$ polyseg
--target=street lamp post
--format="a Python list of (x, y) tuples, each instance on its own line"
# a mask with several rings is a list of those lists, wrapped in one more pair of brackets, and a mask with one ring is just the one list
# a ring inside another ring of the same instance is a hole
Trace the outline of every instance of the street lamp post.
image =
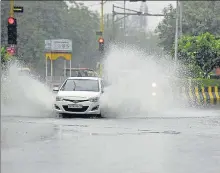
[(175, 63), (177, 63), (177, 60), (178, 56), (177, 58), (178, 48), (178, 25), (179, 11), (179, 5), (178, 0), (176, 2), (176, 26), (175, 30), (176, 28), (175, 33)]
[(181, 1), (179, 1), (179, 11), (180, 17), (179, 15), (180, 21), (180, 38), (182, 35), (182, 19), (183, 15), (182, 17), (183, 9), (183, 2)]
[(124, 42), (126, 42), (126, 0), (124, 0)]

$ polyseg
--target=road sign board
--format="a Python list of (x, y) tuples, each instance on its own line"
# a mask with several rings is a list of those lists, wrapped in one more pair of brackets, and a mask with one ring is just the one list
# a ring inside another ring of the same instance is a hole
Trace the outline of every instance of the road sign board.
[(52, 52), (72, 52), (72, 41), (68, 39), (55, 39), (53, 40), (45, 40), (45, 48), (46, 50), (50, 50)]
[(14, 11), (16, 13), (23, 13), (24, 10), (22, 6), (14, 6), (13, 12)]
[(96, 35), (98, 36), (102, 36), (102, 31), (96, 31)]
[(58, 39), (56, 40), (52, 40), (51, 45), (51, 47), (52, 51), (67, 52), (72, 52), (72, 41), (67, 39)]
[(51, 50), (51, 40), (45, 40), (45, 49), (47, 50)]

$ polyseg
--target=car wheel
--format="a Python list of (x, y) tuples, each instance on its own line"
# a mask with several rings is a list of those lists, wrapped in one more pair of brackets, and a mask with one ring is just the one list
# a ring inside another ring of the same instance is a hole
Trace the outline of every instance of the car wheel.
[(102, 118), (104, 117), (100, 114), (97, 114), (96, 117), (98, 118)]
[(70, 116), (67, 114), (59, 114), (59, 118), (68, 118)]

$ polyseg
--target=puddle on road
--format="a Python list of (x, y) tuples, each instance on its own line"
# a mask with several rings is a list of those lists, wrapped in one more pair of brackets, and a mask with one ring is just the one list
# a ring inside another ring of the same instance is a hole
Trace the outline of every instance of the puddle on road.
[(125, 127), (107, 126), (109, 127), (101, 126), (91, 126), (71, 125), (58, 125), (57, 127), (56, 125), (57, 131), (61, 134), (69, 136), (70, 135), (75, 136), (76, 134), (85, 136), (114, 136), (133, 135), (138, 135), (157, 134), (164, 134), (177, 135), (182, 133), (174, 130), (161, 131), (146, 129), (133, 128)]
[(154, 134), (167, 134), (174, 135), (181, 134), (181, 132), (171, 131), (160, 131), (162, 132), (158, 131), (152, 131), (148, 130), (150, 131), (139, 132), (135, 132), (131, 133), (133, 132), (128, 133), (130, 132), (126, 133), (127, 132), (123, 133), (124, 132), (120, 133), (119, 132), (117, 133), (90, 133), (90, 135), (101, 136), (117, 136), (132, 135), (139, 135)]
[(34, 143), (40, 141), (42, 142), (43, 141), (54, 138), (57, 132), (54, 124), (45, 124), (21, 122), (4, 122), (2, 123), (1, 132), (1, 136), (2, 148), (21, 147), (25, 144), (28, 143)]

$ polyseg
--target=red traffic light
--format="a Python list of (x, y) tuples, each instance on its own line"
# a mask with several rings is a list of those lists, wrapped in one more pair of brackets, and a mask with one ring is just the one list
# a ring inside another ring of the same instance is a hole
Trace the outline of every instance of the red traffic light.
[(104, 43), (104, 39), (103, 38), (99, 38), (98, 42), (99, 40), (99, 43)]
[(7, 47), (7, 53), (11, 55), (14, 55), (16, 51), (15, 48), (16, 47)]
[(15, 23), (15, 19), (13, 17), (9, 17), (8, 20), (9, 25), (10, 24), (14, 24)]

